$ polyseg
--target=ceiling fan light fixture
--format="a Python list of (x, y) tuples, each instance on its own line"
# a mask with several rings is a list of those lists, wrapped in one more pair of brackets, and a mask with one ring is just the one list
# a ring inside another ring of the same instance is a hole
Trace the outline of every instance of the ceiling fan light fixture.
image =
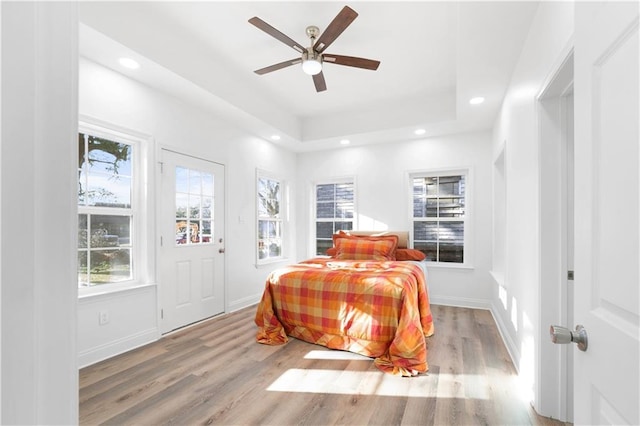
[(312, 76), (319, 74), (322, 70), (322, 63), (321, 56), (316, 54), (311, 48), (303, 53), (302, 62), (302, 68), (305, 73)]
[(315, 75), (319, 74), (322, 70), (322, 64), (316, 59), (306, 59), (308, 60), (303, 60), (302, 65), (303, 70), (306, 74), (311, 75)]

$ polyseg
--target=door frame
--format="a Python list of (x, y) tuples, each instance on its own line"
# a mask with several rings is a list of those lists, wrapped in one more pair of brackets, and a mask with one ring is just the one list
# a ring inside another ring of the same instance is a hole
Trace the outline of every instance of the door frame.
[(573, 418), (571, 362), (572, 347), (553, 345), (549, 337), (549, 325), (572, 324), (572, 298), (568, 288), (567, 272), (568, 232), (567, 216), (568, 212), (567, 175), (567, 151), (568, 141), (566, 115), (566, 98), (573, 90), (573, 40), (564, 50), (537, 97), (538, 142), (539, 148), (539, 273), (539, 308), (537, 372), (534, 407), (540, 415), (570, 422)]
[[(160, 216), (162, 195), (162, 183), (163, 151), (168, 151), (177, 154), (195, 158), (200, 160), (218, 164), (224, 167), (224, 172), (224, 215), (223, 238), (226, 245), (227, 235), (227, 218), (229, 217), (228, 202), (228, 182), (227, 167), (224, 162), (210, 159), (205, 156), (193, 153), (189, 151), (162, 144), (157, 144), (155, 152), (156, 163), (155, 166), (155, 180), (156, 184), (154, 189), (155, 199), (155, 231), (154, 254), (155, 274), (157, 283), (156, 302), (156, 322), (158, 331), (161, 336), (172, 333), (170, 332), (162, 334), (161, 329), (162, 314), (161, 309), (163, 297), (163, 288), (161, 284), (160, 258), (161, 248), (161, 237), (162, 237)], [(228, 288), (227, 284), (228, 270), (228, 257), (226, 254), (223, 258), (224, 269), (223, 280), (223, 290), (224, 294), (223, 299), (224, 303), (222, 315), (228, 313)]]

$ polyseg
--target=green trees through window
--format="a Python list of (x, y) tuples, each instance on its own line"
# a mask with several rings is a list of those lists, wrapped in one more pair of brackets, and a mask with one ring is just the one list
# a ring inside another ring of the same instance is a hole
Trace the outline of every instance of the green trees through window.
[(80, 287), (131, 280), (133, 271), (132, 259), (133, 179), (133, 145), (106, 139), (81, 132), (78, 138), (78, 283)]
[(259, 176), (257, 181), (258, 195), (258, 235), (257, 254), (258, 262), (282, 257), (283, 232), (282, 197), (282, 184), (281, 180), (264, 176)]

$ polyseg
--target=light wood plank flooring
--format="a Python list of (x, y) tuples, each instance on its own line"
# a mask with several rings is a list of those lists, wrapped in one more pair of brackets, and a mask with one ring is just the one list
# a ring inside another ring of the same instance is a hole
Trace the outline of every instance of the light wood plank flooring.
[(543, 425), (561, 424), (537, 416), (519, 396), (514, 369), (489, 311), (433, 305), (436, 333), (429, 341), (429, 373), (413, 378), (396, 377), (380, 372), (370, 359), (346, 352), (331, 350), (294, 339), (282, 346), (265, 346), (255, 342), (254, 307), (212, 319), (164, 337), (160, 341), (80, 370), (80, 424), (196, 425), (201, 424), (230, 425), (287, 425), (291, 424), (332, 425)]

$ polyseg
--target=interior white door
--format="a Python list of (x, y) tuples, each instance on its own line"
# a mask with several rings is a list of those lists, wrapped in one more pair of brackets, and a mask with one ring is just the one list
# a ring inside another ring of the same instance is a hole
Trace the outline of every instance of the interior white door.
[(575, 293), (574, 316), (576, 323), (584, 325), (588, 335), (588, 347), (585, 352), (574, 350), (574, 424), (640, 424), (640, 293), (640, 247), (639, 116), (639, 63), (638, 2), (575, 2), (575, 210)]
[(225, 203), (224, 165), (166, 150), (161, 151), (161, 193), (159, 223), (161, 239), (159, 270), (161, 313), (161, 332), (165, 333), (224, 312), (224, 221)]

